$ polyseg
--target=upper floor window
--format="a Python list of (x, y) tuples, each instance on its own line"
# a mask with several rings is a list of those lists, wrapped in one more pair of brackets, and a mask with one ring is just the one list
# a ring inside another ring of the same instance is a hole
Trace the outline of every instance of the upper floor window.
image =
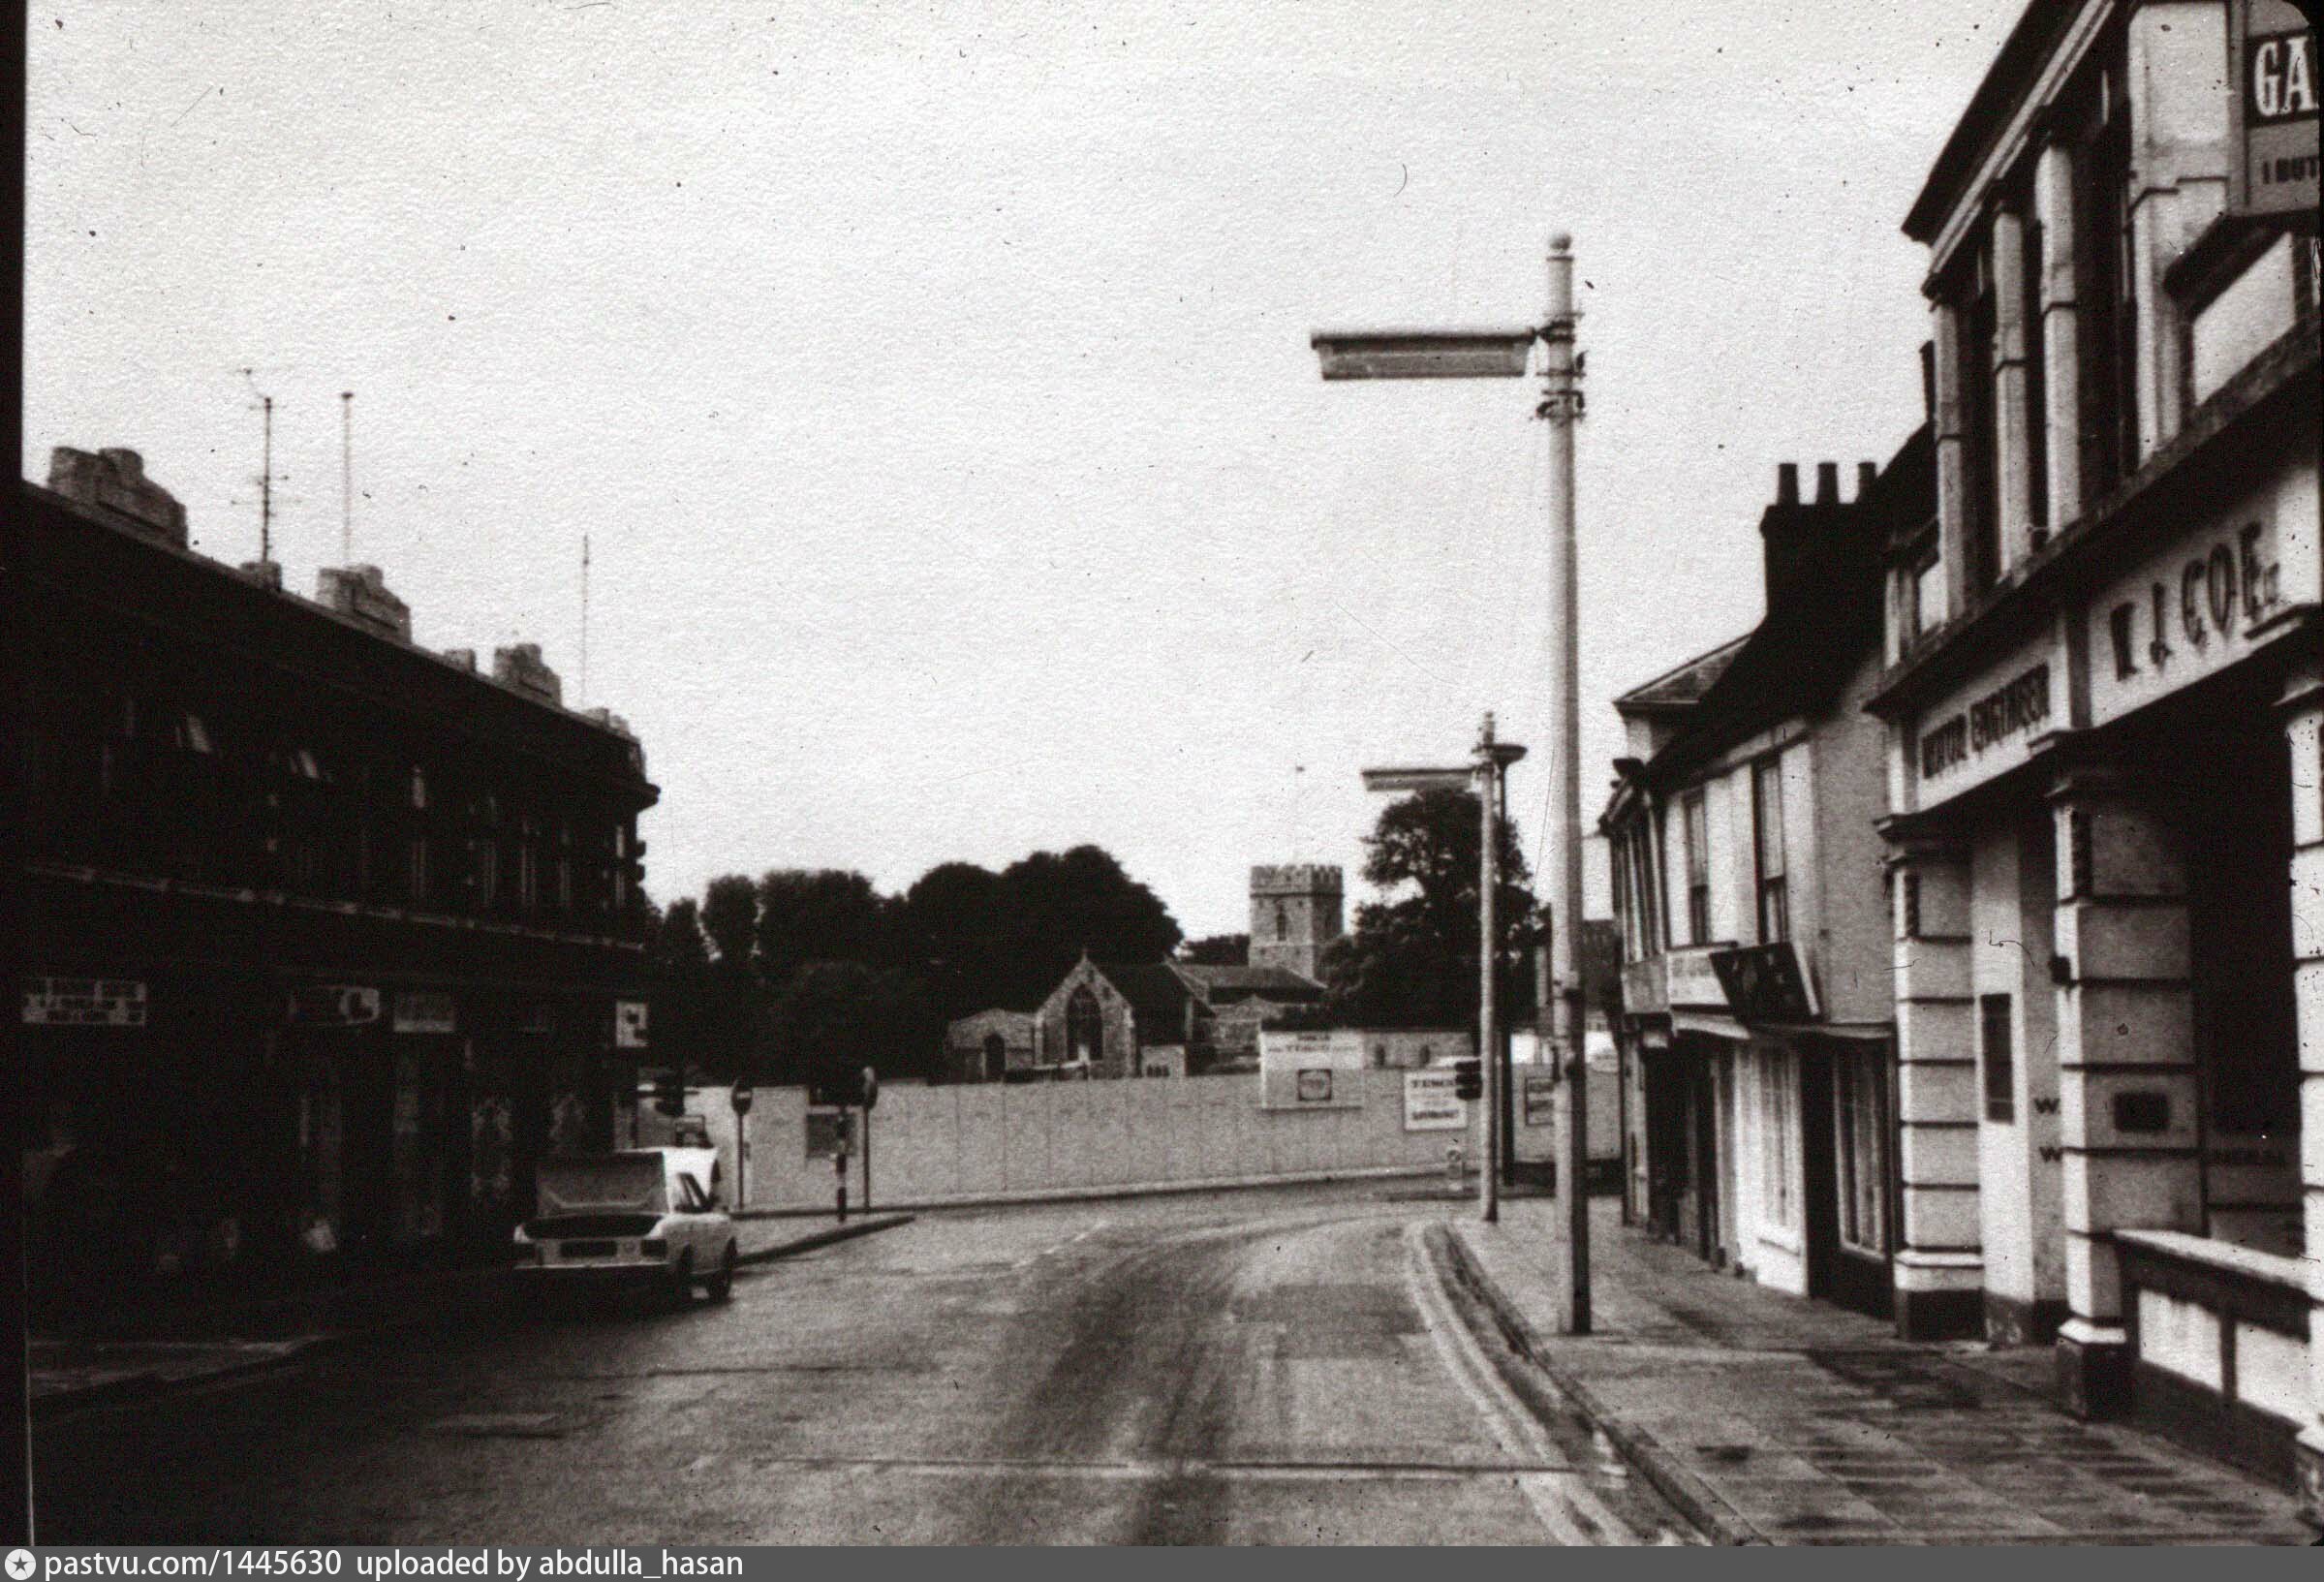
[(1699, 790), (1687, 793), (1682, 800), (1689, 945), (1700, 946), (1712, 942), (1707, 813), (1704, 793)]
[(1979, 591), (1995, 584), (2002, 569), (1999, 506), (1999, 422), (1995, 371), (1999, 326), (1991, 234), (1976, 246), (1968, 267), (1964, 296), (1959, 303), (1958, 378), (1966, 477), (1964, 544), (1968, 588)]
[(2073, 146), (2073, 243), (2078, 309), (2076, 316), (2076, 377), (2082, 494), (2085, 503), (2095, 503), (2137, 465), (2138, 405), (2136, 398), (2137, 284), (2129, 220), (2130, 130), (2118, 69), (2110, 66), (2092, 78), (2086, 126)]
[(1761, 943), (1783, 941), (1789, 937), (1782, 765), (1780, 759), (1771, 758), (1755, 764), (1752, 771), (1758, 936)]

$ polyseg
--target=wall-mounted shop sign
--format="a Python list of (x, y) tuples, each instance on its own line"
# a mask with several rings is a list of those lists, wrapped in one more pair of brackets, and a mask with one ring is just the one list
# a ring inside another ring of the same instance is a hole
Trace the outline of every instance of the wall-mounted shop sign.
[(649, 1047), (648, 1031), (648, 1002), (621, 1001), (614, 1005), (614, 1046), (625, 1049), (643, 1049)]
[(376, 1023), (382, 1014), (382, 995), (378, 987), (325, 984), (294, 986), (290, 995), (287, 1020), (294, 1026), (350, 1027)]
[(449, 994), (433, 991), (398, 991), (391, 997), (391, 1029), (398, 1034), (451, 1034), (457, 1031), (456, 1004)]
[(2319, 202), (2319, 95), (2317, 44), (2311, 25), (2288, 0), (2234, 0), (2229, 9), (2229, 59), (2240, 79), (2231, 100), (2232, 144), (2238, 157), (2230, 160), (2230, 212), (2255, 214), (2312, 211)]
[(1932, 702), (1923, 713), (1911, 746), (1911, 766), (1918, 784), (1918, 806), (1931, 806), (2026, 762), (2033, 741), (2065, 723), (2062, 689), (2065, 670), (2055, 648), (2047, 643), (2030, 649), (2022, 648), (1992, 665), (1946, 698)]
[(2271, 487), (2247, 498), (2229, 525), (2213, 527), (2140, 564), (2106, 589), (2090, 606), (2092, 723), (2099, 725), (2223, 668), (2252, 652), (2254, 636), (2301, 595), (2286, 585), (2275, 517), (2275, 492)]
[(1663, 955), (1656, 954), (1626, 965), (1622, 972), (1623, 1009), (1629, 1014), (1651, 1014), (1664, 1012), (1668, 1007), (1665, 961)]
[(1711, 960), (1735, 1014), (1748, 1022), (1798, 1022), (1813, 1020), (1817, 1014), (1813, 996), (1797, 950), (1788, 941), (1718, 951)]
[(26, 979), (21, 1020), (25, 1025), (52, 1026), (143, 1027), (147, 1023), (148, 984), (139, 980), (46, 977), (37, 977)]
[(1670, 1008), (1723, 1008), (1728, 1005), (1726, 993), (1712, 960), (1715, 955), (1730, 947), (1724, 945), (1717, 946), (1693, 946), (1672, 949), (1665, 954), (1665, 980), (1667, 1003)]

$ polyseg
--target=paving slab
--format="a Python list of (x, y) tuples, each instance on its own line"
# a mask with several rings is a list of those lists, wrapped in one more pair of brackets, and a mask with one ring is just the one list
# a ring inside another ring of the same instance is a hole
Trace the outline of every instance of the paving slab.
[(1621, 1224), (1611, 1199), (1592, 1205), (1593, 1335), (1558, 1336), (1551, 1278), (1555, 1203), (1531, 1199), (1504, 1203), (1496, 1225), (1463, 1218), (1444, 1227), (1453, 1259), (1519, 1347), (1554, 1378), (1655, 1485), (1708, 1530), (1731, 1541), (1789, 1543), (2313, 1543), (2291, 1494), (2126, 1424), (2082, 1422), (2061, 1411), (2047, 1393), (2052, 1365), (2047, 1349), (1992, 1349), (1981, 1343), (1907, 1343), (1882, 1321), (1739, 1280)]

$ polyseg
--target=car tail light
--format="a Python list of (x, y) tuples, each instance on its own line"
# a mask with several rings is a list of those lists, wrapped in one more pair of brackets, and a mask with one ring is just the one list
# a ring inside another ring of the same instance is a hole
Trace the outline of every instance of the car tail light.
[(666, 1258), (667, 1254), (667, 1241), (661, 1238), (642, 1239), (638, 1244), (639, 1256), (648, 1258)]

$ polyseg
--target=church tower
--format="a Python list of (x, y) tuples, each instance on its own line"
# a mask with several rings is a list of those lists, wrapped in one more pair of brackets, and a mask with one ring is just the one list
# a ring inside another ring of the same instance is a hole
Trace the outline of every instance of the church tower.
[(1298, 864), (1278, 866), (1255, 866), (1251, 871), (1251, 913), (1249, 963), (1254, 967), (1280, 967), (1320, 982), (1324, 948), (1343, 934), (1343, 879), (1338, 866)]

